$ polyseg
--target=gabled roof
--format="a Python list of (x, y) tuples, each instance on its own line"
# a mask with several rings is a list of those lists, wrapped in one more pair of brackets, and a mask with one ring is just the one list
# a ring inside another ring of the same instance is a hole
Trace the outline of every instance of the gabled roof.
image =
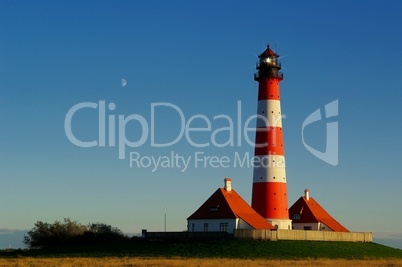
[(220, 188), (212, 194), (201, 206), (198, 210), (193, 213), (187, 220), (202, 219), (231, 219), (240, 218), (248, 224), (255, 229), (276, 229), (262, 217), (254, 210), (248, 204), (237, 192), (232, 189), (231, 191), (227, 191), (222, 188)]
[(274, 56), (279, 57), (279, 55), (275, 53), (275, 52), (271, 50), (269, 45), (267, 45), (267, 47), (265, 51), (258, 56), (260, 58), (264, 56)]
[[(307, 199), (306, 197), (302, 196), (290, 207), (289, 212), (290, 217), (293, 223), (309, 223), (320, 222), (324, 224), (332, 230), (338, 232), (349, 232), (349, 230), (342, 225), (337, 221), (326, 211), (322, 208), (314, 198), (310, 197)], [(300, 214), (300, 220), (294, 220), (294, 214)]]

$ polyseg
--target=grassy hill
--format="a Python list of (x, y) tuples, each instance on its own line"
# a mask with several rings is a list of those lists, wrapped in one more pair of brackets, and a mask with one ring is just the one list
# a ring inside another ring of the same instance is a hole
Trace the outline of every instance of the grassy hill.
[(0, 253), (0, 257), (22, 257), (26, 256), (33, 257), (108, 257), (112, 256), (116, 257), (175, 257), (198, 258), (226, 258), (249, 259), (316, 259), (320, 258), (339, 259), (380, 259), (393, 258), (402, 259), (402, 250), (392, 248), (374, 243), (325, 242), (309, 241), (278, 241), (274, 242), (264, 241), (248, 241), (180, 242), (167, 242), (134, 241), (120, 244), (67, 248), (40, 250), (28, 250), (4, 251)]

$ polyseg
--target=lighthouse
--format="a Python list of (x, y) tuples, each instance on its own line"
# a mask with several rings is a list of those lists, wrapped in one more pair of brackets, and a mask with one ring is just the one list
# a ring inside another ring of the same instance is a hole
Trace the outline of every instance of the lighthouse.
[(255, 146), (255, 160), (253, 177), (252, 200), (252, 208), (270, 223), (278, 229), (292, 229), (291, 222), (289, 218), (287, 190), (286, 183), (287, 178), (286, 175), (283, 138), (279, 83), (283, 80), (283, 75), (280, 71), (281, 65), (278, 60), (279, 55), (272, 51), (268, 45), (265, 51), (259, 55), (259, 59), (256, 66), (257, 71), (254, 76), (255, 81), (259, 83), (256, 133)]

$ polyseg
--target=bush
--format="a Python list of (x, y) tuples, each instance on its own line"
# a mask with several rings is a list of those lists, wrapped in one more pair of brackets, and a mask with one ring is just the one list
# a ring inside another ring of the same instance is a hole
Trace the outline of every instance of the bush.
[(57, 221), (51, 224), (45, 222), (37, 221), (32, 229), (24, 236), (24, 240), (23, 242), (31, 248), (42, 248), (66, 246), (89, 245), (105, 243), (121, 242), (129, 239), (119, 229), (103, 223), (94, 223), (86, 225), (83, 225), (75, 221), (71, 221), (70, 219), (64, 219), (63, 222)]

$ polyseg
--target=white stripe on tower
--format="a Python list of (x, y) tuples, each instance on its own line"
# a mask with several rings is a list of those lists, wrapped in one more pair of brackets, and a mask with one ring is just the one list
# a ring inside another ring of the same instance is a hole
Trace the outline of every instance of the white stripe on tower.
[(282, 127), (282, 122), (281, 109), (280, 100), (272, 99), (263, 99), (258, 101), (258, 103), (257, 114), (259, 118), (257, 121), (257, 128), (260, 127), (272, 126), (275, 127)]

